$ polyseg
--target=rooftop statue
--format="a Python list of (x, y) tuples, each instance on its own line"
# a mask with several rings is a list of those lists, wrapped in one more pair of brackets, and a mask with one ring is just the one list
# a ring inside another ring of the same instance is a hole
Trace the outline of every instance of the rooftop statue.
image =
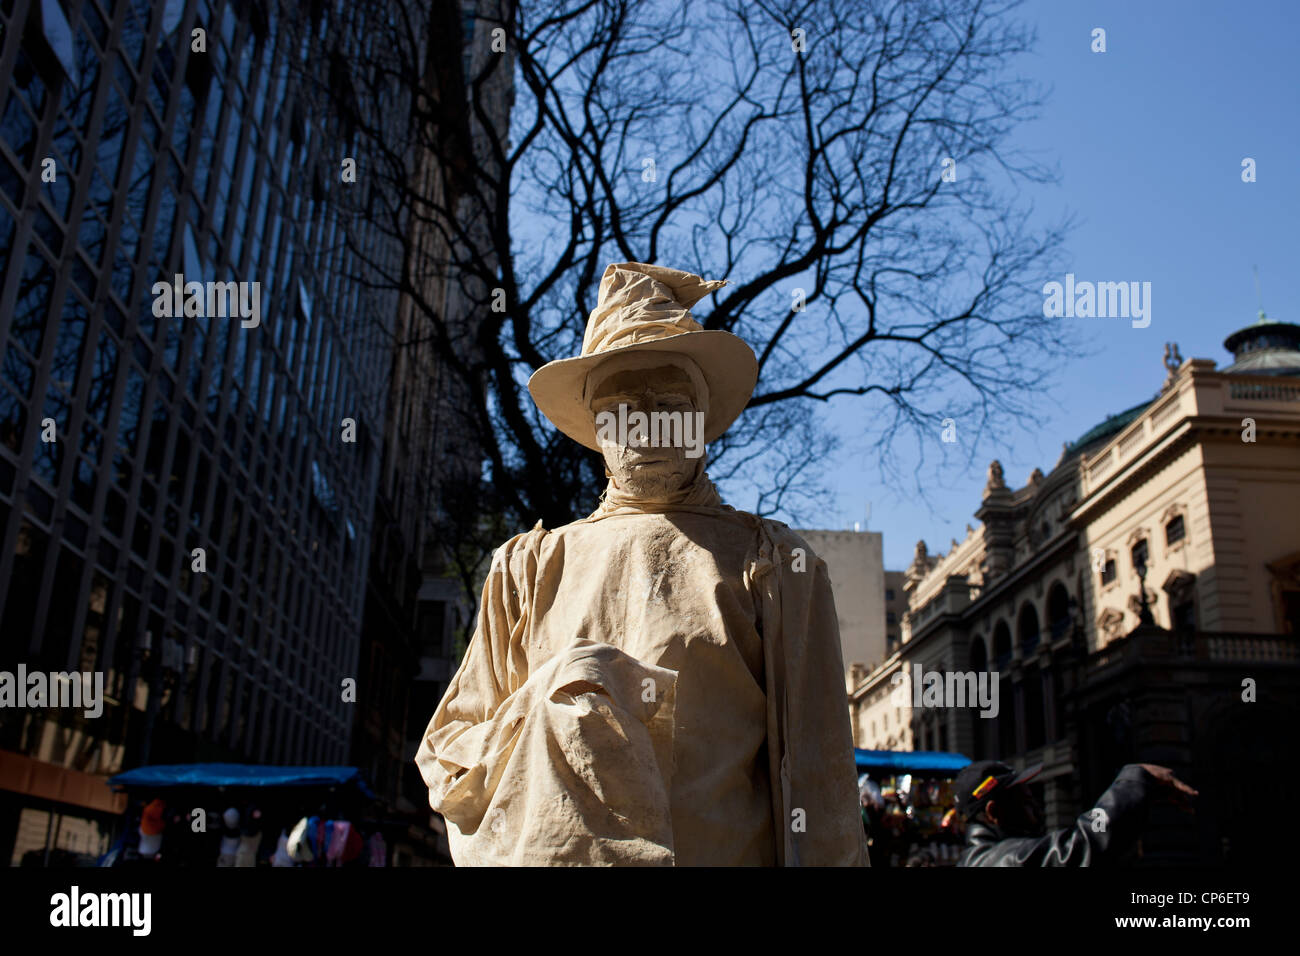
[(720, 436), (743, 410), (757, 381), (753, 350), (730, 332), (702, 329), (688, 309), (725, 283), (646, 263), (620, 263), (606, 269), (579, 356), (548, 363), (528, 383), (537, 407), (566, 435), (603, 455), (609, 482), (595, 513), (552, 531), (538, 526), (507, 541), (494, 555), (470, 648), (430, 722), (416, 759), (430, 794), (430, 805), (446, 819), (453, 858), (459, 865), (866, 865), (867, 855), (860, 817), (836, 612), (825, 565), (787, 526), (724, 506), (705, 470), (704, 443)]
[(998, 490), (1006, 488), (1003, 467), (999, 460), (993, 460), (990, 464), (988, 470), (988, 477), (985, 490), (986, 495), (992, 491)]

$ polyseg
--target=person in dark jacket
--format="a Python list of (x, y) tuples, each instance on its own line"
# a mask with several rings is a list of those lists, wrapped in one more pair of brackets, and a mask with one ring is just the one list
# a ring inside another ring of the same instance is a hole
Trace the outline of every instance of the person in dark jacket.
[(956, 778), (957, 811), (968, 820), (965, 848), (958, 859), (957, 866), (1058, 867), (1110, 865), (1137, 840), (1146, 821), (1149, 802), (1160, 798), (1188, 807), (1198, 792), (1176, 778), (1169, 768), (1148, 764), (1126, 764), (1093, 808), (1080, 815), (1071, 826), (1045, 833), (1042, 810), (1025, 783), (1041, 770), (1041, 764), (1018, 772), (998, 761), (977, 761), (964, 768)]

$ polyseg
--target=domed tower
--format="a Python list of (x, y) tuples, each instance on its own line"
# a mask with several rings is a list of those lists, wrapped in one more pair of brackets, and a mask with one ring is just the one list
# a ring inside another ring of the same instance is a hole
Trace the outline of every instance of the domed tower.
[(1227, 373), (1261, 375), (1300, 376), (1300, 325), (1270, 320), (1261, 309), (1258, 321), (1231, 334), (1224, 342), (1224, 347), (1234, 355), (1234, 362), (1220, 371)]

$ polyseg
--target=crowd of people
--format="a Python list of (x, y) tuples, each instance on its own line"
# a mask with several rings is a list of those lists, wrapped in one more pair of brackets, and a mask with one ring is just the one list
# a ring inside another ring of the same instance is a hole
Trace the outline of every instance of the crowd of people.
[(281, 800), (237, 801), (223, 807), (194, 806), (194, 801), (156, 797), (135, 801), (128, 817), (131, 822), (117, 842), (99, 861), (100, 866), (252, 867), (388, 866), (388, 851), (380, 828), (349, 818), (349, 813), (323, 804), (316, 813), (305, 813), (297, 803)]
[(910, 774), (882, 775), (877, 779), (865, 772), (859, 776), (859, 794), (863, 824), (868, 840), (872, 866), (895, 867), (942, 866), (955, 864), (964, 841), (964, 822), (956, 812), (952, 780), (941, 776), (928, 777)]

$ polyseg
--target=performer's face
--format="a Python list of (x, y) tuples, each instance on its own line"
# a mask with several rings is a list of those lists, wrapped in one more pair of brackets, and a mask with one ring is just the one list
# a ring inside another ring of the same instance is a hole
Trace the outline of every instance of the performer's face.
[[(619, 490), (649, 499), (662, 497), (679, 490), (692, 479), (698, 458), (688, 457), (686, 443), (660, 441), (658, 448), (648, 443), (650, 437), (629, 427), (623, 435), (613, 429), (598, 430), (598, 438), (606, 466)], [(698, 407), (695, 387), (685, 369), (670, 365), (662, 367), (615, 372), (603, 380), (592, 394), (591, 407), (594, 417), (606, 412), (618, 417), (620, 404), (626, 406), (625, 416), (638, 411), (648, 416), (655, 412), (670, 412), (692, 416), (692, 428)]]

